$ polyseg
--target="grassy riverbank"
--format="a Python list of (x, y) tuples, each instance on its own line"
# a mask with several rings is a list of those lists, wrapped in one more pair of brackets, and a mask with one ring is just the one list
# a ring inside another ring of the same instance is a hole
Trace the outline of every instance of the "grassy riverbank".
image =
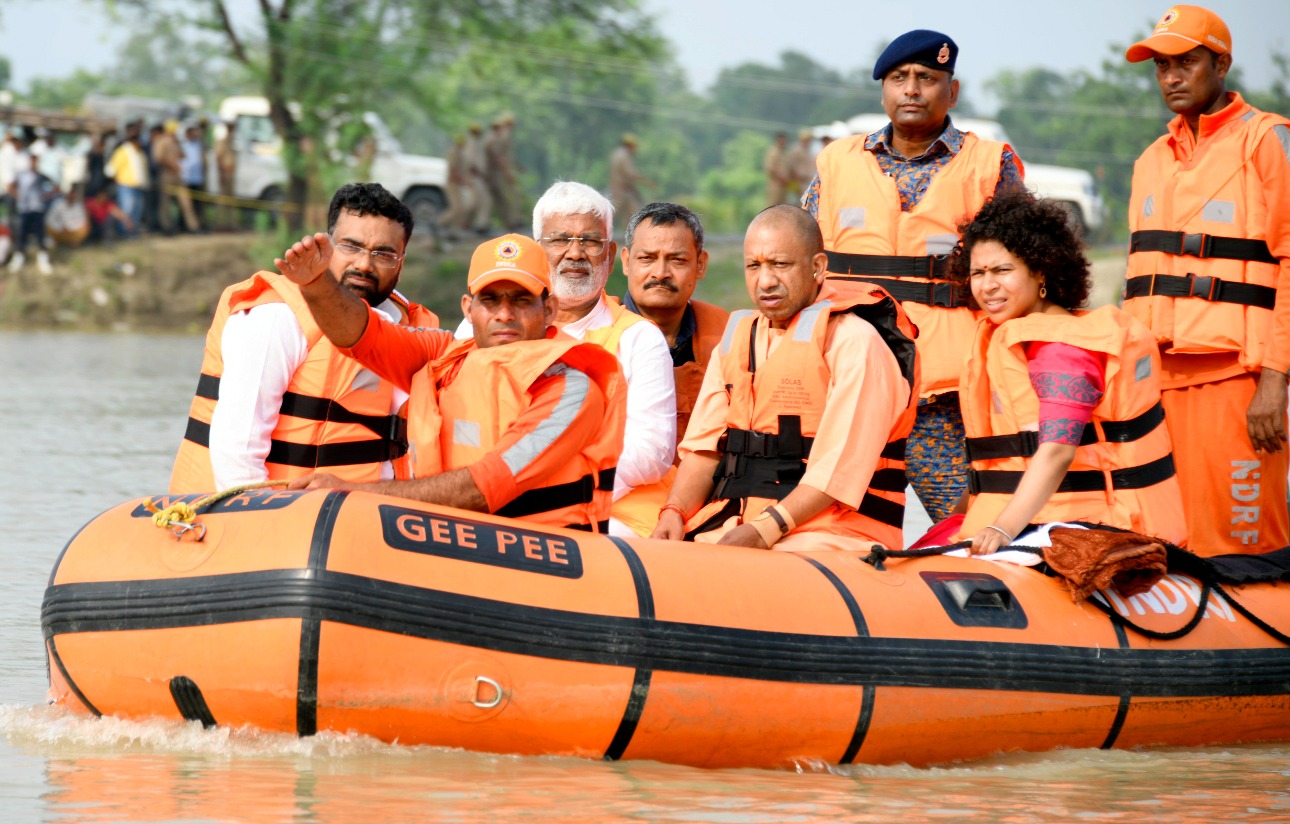
[[(19, 274), (0, 269), (0, 326), (7, 328), (48, 328), (204, 332), (223, 288), (262, 268), (272, 269), (272, 259), (286, 247), (284, 237), (249, 233), (145, 238), (103, 247), (55, 251), (53, 274), (41, 275), (31, 260)], [(400, 287), (409, 297), (434, 309), (449, 326), (460, 318), (459, 305), (473, 243), (458, 243), (446, 248), (414, 238), (406, 261)], [(742, 239), (726, 235), (709, 240), (710, 270), (696, 296), (732, 309), (749, 305), (742, 276)], [(1099, 304), (1116, 299), (1123, 279), (1124, 256), (1121, 248), (1092, 250), (1095, 278), (1094, 303)], [(626, 286), (619, 265), (607, 288), (613, 294), (622, 294)]]

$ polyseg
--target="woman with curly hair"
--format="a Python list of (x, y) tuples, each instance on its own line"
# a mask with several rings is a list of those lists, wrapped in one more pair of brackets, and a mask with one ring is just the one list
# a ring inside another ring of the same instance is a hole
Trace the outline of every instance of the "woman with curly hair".
[(970, 469), (967, 508), (958, 538), (972, 540), (971, 554), (987, 554), (1009, 544), (1031, 524), (1075, 521), (1105, 524), (1181, 544), (1187, 541), (1181, 502), (1159, 391), (1160, 356), (1148, 329), (1114, 306), (1082, 311), (1091, 289), (1090, 266), (1061, 206), (1020, 191), (997, 195), (972, 219), (960, 225), (961, 240), (952, 263), (955, 278), (966, 281), (982, 314), (960, 387)]

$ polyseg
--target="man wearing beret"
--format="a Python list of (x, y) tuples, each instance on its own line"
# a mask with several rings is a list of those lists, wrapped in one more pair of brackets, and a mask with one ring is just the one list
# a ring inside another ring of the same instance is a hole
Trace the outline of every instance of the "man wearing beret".
[(1167, 107), (1177, 115), (1135, 164), (1129, 211), (1131, 239), (1124, 307), (1153, 330), (1162, 352), (1162, 403), (1173, 443), (1192, 551), (1204, 555), (1267, 551), (1290, 544), (1290, 520), (1286, 506), (1287, 371), (1290, 367), (1290, 119), (1254, 109), (1236, 92), (1225, 91), (1225, 78), (1232, 64), (1232, 40), (1227, 25), (1214, 13), (1198, 6), (1176, 5), (1168, 10), (1149, 37), (1126, 50), (1128, 62), (1154, 61), (1156, 79)]
[(802, 205), (817, 219), (825, 241), (830, 283), (844, 290), (848, 281), (878, 284), (897, 298), (919, 330), (917, 345), (922, 369), (918, 415), (906, 448), (906, 472), (915, 491), (934, 523), (950, 515), (967, 487), (964, 433), (957, 389), (962, 364), (973, 337), (975, 319), (966, 290), (956, 290), (948, 278), (946, 257), (958, 241), (957, 222), (976, 213), (993, 193), (1023, 186), (1023, 166), (1011, 147), (954, 128), (948, 111), (956, 105), (960, 85), (953, 76), (959, 49), (951, 38), (933, 30), (914, 30), (897, 37), (878, 58), (872, 76), (882, 84), (882, 105), (891, 122), (884, 130), (831, 142), (816, 158), (816, 175), (802, 197)]

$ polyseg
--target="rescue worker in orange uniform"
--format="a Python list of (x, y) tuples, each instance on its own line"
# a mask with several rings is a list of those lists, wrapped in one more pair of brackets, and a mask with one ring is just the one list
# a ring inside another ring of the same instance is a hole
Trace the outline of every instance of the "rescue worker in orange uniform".
[(957, 103), (959, 83), (953, 76), (959, 48), (950, 37), (931, 30), (914, 30), (895, 38), (877, 59), (872, 78), (881, 82), (882, 105), (891, 122), (883, 131), (832, 141), (816, 158), (817, 174), (802, 197), (802, 205), (819, 221), (829, 259), (830, 280), (840, 289), (844, 283), (879, 284), (898, 300), (918, 329), (921, 381), (918, 415), (906, 455), (910, 483), (934, 522), (947, 517), (959, 501), (966, 482), (962, 421), (957, 393), (963, 358), (970, 344), (976, 319), (964, 290), (949, 279), (947, 256), (957, 243), (957, 222), (976, 213), (987, 198), (996, 192), (1023, 187), (1023, 166), (1010, 145), (981, 139), (954, 126), (948, 113)]
[(894, 300), (877, 286), (843, 299), (825, 280), (827, 259), (817, 224), (803, 209), (786, 205), (766, 209), (749, 225), (744, 246), (746, 288), (758, 309), (734, 312), (709, 366), (683, 443), (680, 469), (652, 537), (678, 540), (688, 534), (719, 544), (781, 549), (866, 549), (875, 542), (901, 548), (904, 498), (903, 440), (912, 426), (916, 403), (917, 361), (912, 328)]
[(1225, 79), (1232, 63), (1230, 30), (1216, 14), (1199, 6), (1177, 5), (1163, 16), (1151, 36), (1126, 50), (1129, 62), (1152, 60), (1164, 102), (1177, 115), (1135, 164), (1129, 215), (1131, 238), (1124, 309), (1150, 327), (1162, 350), (1164, 405), (1176, 452), (1192, 551), (1204, 555), (1270, 551), (1290, 544), (1290, 516), (1287, 512), (1287, 371), (1290, 367), (1290, 119), (1253, 109), (1238, 93), (1225, 91)]
[(681, 204), (654, 201), (629, 217), (621, 257), (628, 288), (622, 303), (624, 307), (657, 325), (667, 341), (672, 360), (676, 391), (677, 443), (682, 439), (696, 400), (710, 356), (720, 340), (730, 313), (721, 307), (694, 299), (693, 294), (706, 273), (709, 254), (704, 247), (704, 230), (697, 215)]
[(1013, 542), (1030, 524), (1079, 521), (1105, 524), (1184, 545), (1187, 540), (1182, 504), (1160, 392), (1160, 356), (1150, 331), (1113, 305), (1083, 312), (1091, 286), (1089, 264), (1061, 206), (1018, 190), (993, 197), (962, 230), (962, 246), (953, 259), (955, 277), (967, 284), (983, 313), (959, 389), (970, 461), (967, 510), (957, 538), (972, 540), (972, 554), (990, 553)]
[[(405, 423), (397, 414), (407, 394), (341, 353), (325, 337), (314, 322), (298, 289), (277, 273), (261, 272), (223, 291), (207, 339), (201, 375), (169, 486), (172, 493), (207, 492), (248, 483), (297, 477), (323, 468), (353, 482), (395, 478), (407, 447)], [(428, 327), (438, 326), (437, 316), (395, 292), (413, 223), (409, 209), (379, 184), (346, 184), (335, 193), (329, 207), (328, 232), (335, 252), (330, 258), (330, 277), (393, 322)]]
[(435, 329), (410, 329), (390, 323), (324, 277), (332, 251), (329, 237), (321, 234), (305, 237), (274, 263), (300, 288), (319, 326), (337, 347), (410, 394), (407, 406), (412, 479), (354, 484), (324, 473), (294, 480), (291, 488), (337, 487), (363, 490), (579, 530), (606, 532), (616, 462), (622, 446), (625, 398), (617, 361), (599, 346), (581, 343), (553, 328), (558, 301), (552, 292), (544, 250), (535, 241), (513, 233), (482, 243), (473, 254), (461, 310), (473, 322), (473, 338), (455, 342), (451, 332)]

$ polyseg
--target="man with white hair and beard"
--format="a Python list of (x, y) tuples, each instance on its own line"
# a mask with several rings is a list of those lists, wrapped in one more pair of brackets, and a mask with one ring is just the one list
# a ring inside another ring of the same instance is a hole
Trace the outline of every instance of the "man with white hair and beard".
[[(551, 186), (534, 205), (533, 233), (547, 254), (553, 290), (560, 304), (554, 324), (569, 336), (602, 346), (617, 357), (628, 385), (626, 428), (615, 479), (609, 534), (625, 537), (650, 535), (670, 486), (676, 442), (676, 397), (672, 361), (667, 341), (657, 326), (623, 307), (618, 300), (605, 294), (604, 288), (613, 268), (617, 248), (612, 239), (613, 206), (594, 188), (577, 182), (561, 181)], [(457, 331), (458, 339), (473, 334), (467, 320)]]

